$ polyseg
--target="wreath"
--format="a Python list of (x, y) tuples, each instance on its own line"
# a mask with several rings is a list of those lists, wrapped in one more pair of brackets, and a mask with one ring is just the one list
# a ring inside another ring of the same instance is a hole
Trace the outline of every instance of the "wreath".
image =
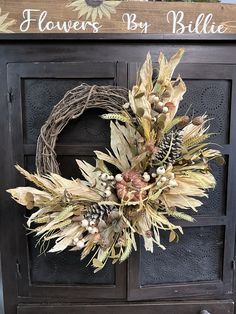
[[(155, 244), (162, 248), (160, 231), (169, 232), (169, 242), (177, 240), (183, 231), (173, 218), (194, 222), (191, 211), (196, 211), (202, 203), (199, 198), (207, 196), (207, 190), (215, 187), (216, 183), (208, 163), (213, 159), (223, 161), (220, 151), (210, 148), (207, 142), (211, 134), (207, 132), (210, 124), (206, 114), (194, 117), (176, 115), (181, 100), (187, 88), (179, 75), (176, 80), (172, 80), (172, 75), (184, 52), (181, 48), (169, 61), (160, 53), (159, 60), (159, 73), (153, 81), (153, 68), (150, 54), (148, 54), (144, 63), (140, 69), (137, 82), (128, 95), (128, 102), (125, 89), (116, 89), (109, 87), (94, 87), (82, 85), (67, 93), (63, 99), (55, 108), (41, 131), (38, 143), (37, 173), (32, 175), (18, 165), (16, 167), (27, 179), (35, 184), (38, 188), (28, 187), (19, 187), (8, 190), (15, 201), (29, 209), (37, 208), (28, 218), (27, 227), (39, 237), (42, 251), (47, 249), (46, 243), (54, 239), (54, 245), (48, 252), (60, 252), (66, 249), (73, 251), (81, 251), (81, 259), (92, 253), (90, 262), (95, 267), (95, 272), (103, 268), (110, 258), (113, 263), (125, 261), (133, 249), (137, 250), (135, 235), (143, 237), (145, 249), (152, 252)], [(82, 114), (85, 109), (101, 106), (109, 110), (100, 117), (110, 120), (110, 149), (105, 152), (95, 151), (97, 164), (93, 165), (77, 159), (78, 166), (85, 180), (74, 179), (68, 180), (59, 175), (54, 148), (58, 134), (71, 118), (76, 118)]]
[(114, 88), (114, 86), (95, 86), (97, 85), (90, 86), (86, 84), (82, 84), (67, 92), (63, 98), (53, 109), (47, 120), (40, 130), (40, 134), (37, 141), (36, 158), (36, 166), (37, 172), (41, 174), (50, 173), (56, 173), (60, 174), (59, 166), (56, 157), (55, 147), (58, 136), (61, 132), (71, 120), (78, 119), (83, 114), (85, 110), (96, 108), (104, 109), (108, 112), (113, 113), (122, 110), (122, 106), (127, 103), (128, 93), (127, 89), (120, 87)]

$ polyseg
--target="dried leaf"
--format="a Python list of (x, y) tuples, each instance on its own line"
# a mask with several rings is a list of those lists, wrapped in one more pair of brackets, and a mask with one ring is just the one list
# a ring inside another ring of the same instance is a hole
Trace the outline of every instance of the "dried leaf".
[(139, 85), (139, 88), (140, 92), (143, 92), (143, 94), (149, 95), (151, 92), (153, 88), (152, 77), (153, 73), (152, 62), (150, 53), (148, 53), (146, 57), (146, 59), (141, 68), (139, 77), (140, 79), (140, 84), (138, 81), (137, 85)]
[(176, 234), (172, 229), (170, 232), (169, 238), (169, 242), (173, 242), (176, 238)]
[(33, 205), (37, 207), (48, 201), (49, 202), (52, 198), (50, 194), (44, 191), (42, 191), (32, 187), (18, 187), (14, 189), (8, 189), (7, 192), (10, 193), (13, 199), (20, 204), (30, 208), (31, 206), (29, 205)]
[(72, 239), (70, 237), (66, 237), (56, 243), (48, 252), (52, 253), (59, 252), (63, 251), (64, 250), (70, 245), (72, 244)]
[(124, 261), (128, 258), (131, 253), (132, 249), (132, 240), (128, 237), (126, 240), (125, 247), (124, 251), (120, 258), (120, 262), (123, 262)]
[(167, 60), (162, 52), (160, 52), (159, 59), (158, 58), (159, 68), (159, 73), (158, 77), (157, 82), (163, 82), (170, 81), (176, 67), (179, 63), (184, 53), (184, 49), (182, 48), (178, 50), (177, 53), (172, 56), (168, 62)]
[(93, 260), (93, 267), (96, 268), (103, 268), (104, 266), (104, 264), (99, 260), (95, 258)]

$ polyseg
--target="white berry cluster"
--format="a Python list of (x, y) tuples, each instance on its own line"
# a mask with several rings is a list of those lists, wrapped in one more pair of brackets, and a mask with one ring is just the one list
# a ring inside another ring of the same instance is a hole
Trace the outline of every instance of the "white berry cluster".
[(160, 187), (164, 185), (167, 187), (175, 187), (177, 186), (177, 182), (176, 182), (174, 173), (171, 172), (170, 174), (169, 170), (166, 174), (166, 170), (164, 166), (159, 166), (158, 168), (154, 168), (148, 173), (149, 172), (144, 172), (143, 177), (145, 182), (148, 182), (152, 179), (150, 178), (155, 178), (157, 186)]
[(164, 105), (164, 103), (160, 100), (158, 96), (154, 95), (151, 95), (150, 99), (149, 100), (153, 105), (154, 103), (154, 108), (157, 112), (162, 113), (167, 113), (168, 111), (168, 107)]
[(97, 185), (101, 191), (101, 195), (106, 198), (110, 197), (112, 193), (111, 191), (113, 187), (114, 189), (115, 180), (114, 176), (109, 174), (105, 172), (101, 172), (98, 177), (98, 181), (99, 181)]
[[(81, 222), (81, 225), (86, 228), (86, 229), (90, 234), (94, 234), (98, 233), (98, 228), (94, 226), (95, 222), (94, 221), (90, 221), (90, 223), (87, 219), (83, 219)], [(77, 246), (79, 250), (83, 248), (85, 244), (85, 240), (82, 238), (83, 239), (79, 239), (79, 237), (75, 237), (73, 240), (73, 244)]]
[(166, 174), (166, 171), (164, 167), (158, 167), (157, 169), (157, 173), (159, 176), (159, 177), (157, 181), (157, 185), (159, 186), (163, 186), (165, 184), (166, 187), (176, 187), (178, 185), (175, 179), (175, 177), (174, 173), (170, 173)]

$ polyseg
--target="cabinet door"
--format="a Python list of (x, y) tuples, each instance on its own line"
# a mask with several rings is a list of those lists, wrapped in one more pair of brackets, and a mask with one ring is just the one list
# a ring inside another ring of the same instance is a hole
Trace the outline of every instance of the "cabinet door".
[[(211, 166), (217, 179), (217, 185), (215, 189), (209, 192), (209, 198), (203, 199), (203, 205), (195, 216), (196, 223), (178, 223), (184, 227), (184, 234), (178, 243), (168, 243), (168, 232), (161, 232), (162, 242), (166, 247), (165, 252), (156, 246), (153, 254), (145, 251), (141, 240), (139, 251), (132, 255), (129, 261), (129, 289), (128, 296), (129, 300), (170, 298), (174, 299), (196, 297), (229, 296), (232, 292), (234, 256), (235, 214), (234, 206), (236, 199), (234, 191), (236, 183), (235, 151), (236, 145), (236, 126), (235, 122), (236, 116), (236, 67), (232, 65), (208, 64), (182, 64), (177, 69), (187, 84), (187, 91), (179, 108), (179, 114), (185, 114), (188, 110), (188, 115), (198, 115), (206, 112), (211, 120), (211, 127), (209, 132), (213, 132), (212, 141), (220, 145), (225, 156), (226, 164), (222, 167), (213, 162)], [(130, 84), (133, 84), (137, 67), (135, 64), (131, 64), (129, 70)]]
[[(108, 62), (80, 62), (74, 63), (64, 62), (56, 63), (8, 63), (8, 83), (10, 114), (11, 118), (10, 129), (12, 140), (12, 154), (13, 164), (18, 163), (30, 171), (35, 171), (35, 154), (37, 138), (42, 125), (46, 120), (52, 109), (68, 90), (83, 83), (103, 85), (126, 85), (127, 77), (126, 63)], [(80, 261), (80, 254), (68, 251), (57, 254), (40, 254), (40, 248), (37, 244), (37, 239), (31, 235), (27, 235), (28, 231), (23, 227), (26, 213), (22, 207), (14, 204), (16, 213), (16, 235), (17, 247), (16, 260), (18, 293), (20, 297), (54, 298), (60, 298), (60, 300), (73, 299), (77, 301), (88, 299), (123, 299), (126, 294), (125, 286), (126, 272), (125, 264), (114, 266), (110, 263), (101, 271), (94, 275), (92, 267), (86, 267), (90, 258)], [(68, 124), (59, 137), (56, 149), (61, 171), (64, 176), (76, 178), (80, 175), (74, 159), (78, 158), (93, 162), (93, 150), (101, 149), (109, 145), (109, 124), (97, 116), (101, 114), (101, 110), (86, 110), (82, 117)], [(11, 185), (15, 186), (27, 184), (21, 176), (14, 170), (12, 164), (12, 180)]]

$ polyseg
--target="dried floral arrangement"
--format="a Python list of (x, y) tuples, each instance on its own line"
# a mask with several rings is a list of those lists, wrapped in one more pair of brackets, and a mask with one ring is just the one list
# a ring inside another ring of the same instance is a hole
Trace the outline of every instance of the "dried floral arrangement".
[[(184, 52), (182, 48), (168, 61), (161, 52), (159, 58), (159, 74), (153, 82), (153, 67), (149, 53), (138, 74), (137, 83), (129, 93), (128, 101), (119, 111), (102, 115), (102, 119), (110, 119), (110, 143), (111, 151), (104, 152), (96, 151), (96, 166), (91, 165), (84, 161), (76, 160), (85, 180), (68, 180), (58, 174), (52, 173), (45, 175), (31, 174), (17, 165), (16, 167), (27, 179), (35, 184), (38, 188), (28, 187), (19, 187), (8, 190), (15, 201), (29, 209), (38, 208), (31, 215), (27, 222), (28, 228), (38, 236), (43, 251), (58, 252), (68, 249), (72, 251), (81, 250), (81, 259), (92, 253), (90, 262), (95, 268), (95, 272), (103, 268), (110, 258), (113, 263), (125, 261), (133, 249), (137, 250), (135, 235), (143, 237), (145, 249), (152, 252), (155, 244), (162, 248), (160, 231), (169, 232), (169, 241), (178, 241), (182, 229), (172, 218), (194, 222), (191, 213), (203, 204), (199, 198), (207, 196), (207, 190), (215, 187), (216, 182), (210, 170), (209, 162), (213, 159), (223, 160), (220, 151), (210, 148), (207, 142), (211, 134), (207, 133), (209, 126), (209, 120), (206, 115), (194, 117), (176, 115), (181, 100), (187, 88), (179, 75), (176, 80), (172, 80), (172, 75)], [(54, 246), (49, 248), (50, 240), (55, 241)]]

